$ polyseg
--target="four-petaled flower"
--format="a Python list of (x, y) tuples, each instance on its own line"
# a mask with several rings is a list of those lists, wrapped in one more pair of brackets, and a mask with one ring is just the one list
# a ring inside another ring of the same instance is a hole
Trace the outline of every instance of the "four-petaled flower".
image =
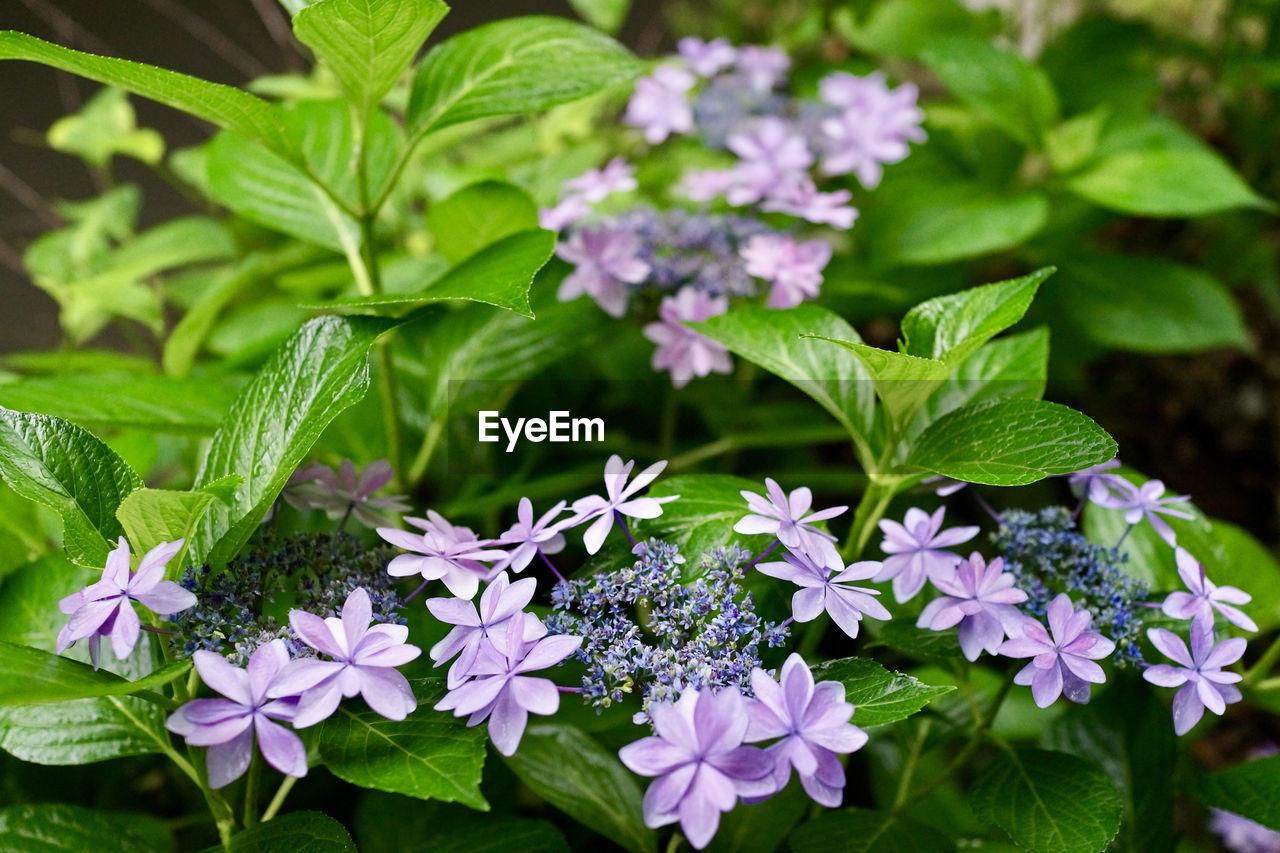
[(686, 690), (674, 704), (652, 704), (649, 711), (655, 734), (621, 748), (619, 755), (624, 765), (641, 776), (658, 777), (644, 794), (643, 805), (645, 824), (653, 829), (678, 821), (690, 844), (698, 850), (708, 845), (718, 828), (721, 813), (733, 810), (739, 796), (764, 796), (773, 792), (773, 763), (762, 749), (743, 745), (750, 722), (746, 704), (736, 687), (727, 687), (714, 694), (709, 689)]
[(1148, 637), (1160, 652), (1179, 665), (1157, 664), (1143, 671), (1144, 679), (1161, 687), (1180, 687), (1173, 699), (1173, 715), (1176, 734), (1182, 735), (1191, 730), (1201, 718), (1206, 708), (1221, 716), (1227, 705), (1241, 700), (1241, 692), (1234, 684), (1242, 680), (1242, 675), (1222, 669), (1242, 658), (1247, 642), (1242, 638), (1230, 638), (1215, 645), (1212, 621), (1208, 619), (1197, 619), (1192, 622), (1190, 634), (1191, 646), (1190, 652), (1182, 639), (1168, 630), (1156, 628), (1148, 630)]
[(1006, 634), (1013, 636), (1018, 632), (1023, 616), (1014, 605), (1027, 600), (1027, 594), (1014, 586), (1015, 576), (1005, 572), (1003, 558), (996, 558), (988, 566), (979, 553), (973, 552), (969, 559), (961, 562), (952, 578), (934, 578), (932, 582), (944, 595), (926, 605), (917, 622), (917, 627), (940, 631), (959, 625), (959, 643), (966, 658), (974, 662), (984, 648), (990, 655), (997, 653)]
[(1033, 698), (1038, 707), (1048, 707), (1062, 694), (1075, 703), (1085, 703), (1089, 699), (1091, 683), (1103, 683), (1106, 675), (1096, 661), (1107, 657), (1115, 648), (1114, 642), (1098, 633), (1087, 630), (1093, 618), (1087, 610), (1074, 611), (1069, 597), (1062, 592), (1048, 605), (1047, 613), (1051, 634), (1034, 618), (1024, 617), (1021, 626), (1022, 635), (1006, 640), (997, 652), (1007, 657), (1034, 658), (1015, 676), (1014, 683), (1032, 687)]
[(1242, 605), (1251, 602), (1251, 596), (1234, 586), (1217, 586), (1206, 577), (1203, 565), (1182, 547), (1176, 547), (1175, 554), (1179, 575), (1190, 592), (1176, 591), (1169, 594), (1162, 604), (1163, 613), (1173, 618), (1188, 619), (1205, 618), (1212, 624), (1215, 609), (1229, 622), (1248, 631), (1255, 632), (1259, 629), (1255, 622), (1246, 614), (1232, 605)]
[(546, 630), (536, 617), (521, 613), (535, 592), (536, 580), (531, 577), (512, 583), (503, 571), (489, 584), (481, 595), (479, 609), (470, 600), (457, 598), (435, 598), (426, 600), (426, 606), (439, 621), (456, 626), (428, 652), (437, 667), (458, 654), (458, 659), (449, 670), (446, 684), (450, 690), (460, 685), (468, 678), (483, 645), (492, 644), (500, 649), (505, 647), (505, 632), (509, 624), (518, 625), (524, 632), (524, 641), (533, 641), (545, 636)]
[(812, 493), (808, 487), (799, 487), (787, 495), (774, 479), (765, 478), (768, 499), (750, 490), (739, 491), (751, 511), (734, 525), (733, 531), (744, 534), (769, 534), (775, 536), (788, 549), (811, 556), (816, 563), (832, 566), (843, 565), (838, 552), (833, 544), (836, 537), (817, 528), (814, 523), (839, 516), (847, 510), (847, 506), (837, 506), (807, 514), (812, 504)]
[(561, 283), (557, 296), (560, 301), (569, 301), (585, 293), (593, 298), (602, 310), (614, 317), (620, 317), (625, 314), (629, 293), (626, 285), (642, 282), (650, 272), (650, 265), (640, 258), (641, 243), (637, 235), (622, 228), (600, 226), (579, 228), (555, 247), (557, 257), (575, 265), (575, 269)]
[(491, 548), (492, 540), (477, 540), (469, 529), (452, 525), (436, 512), (429, 511), (427, 520), (405, 516), (405, 521), (423, 530), (421, 535), (393, 528), (377, 528), (378, 535), (391, 544), (412, 553), (398, 555), (392, 559), (387, 568), (388, 574), (397, 577), (419, 574), (426, 580), (441, 580), (453, 595), (469, 599), (475, 595), (481, 579), (493, 571), (481, 562), (494, 562), (507, 557), (505, 552)]
[(623, 118), (625, 124), (642, 129), (645, 140), (651, 144), (659, 144), (673, 133), (679, 134), (689, 131), (693, 125), (693, 111), (685, 93), (696, 83), (696, 78), (686, 70), (669, 65), (657, 67), (651, 75), (637, 80), (634, 93), (629, 102)]
[(823, 278), (822, 273), (831, 256), (830, 244), (820, 240), (797, 242), (789, 237), (773, 234), (761, 234), (751, 237), (739, 251), (749, 274), (769, 281), (772, 285), (767, 302), (768, 308), (783, 309), (797, 306), (806, 299), (818, 297)]
[(1120, 499), (1114, 508), (1126, 510), (1124, 518), (1128, 524), (1134, 525), (1145, 517), (1159, 536), (1171, 546), (1176, 546), (1176, 534), (1161, 514), (1188, 520), (1194, 519), (1194, 515), (1186, 511), (1171, 508), (1170, 504), (1189, 501), (1189, 495), (1178, 495), (1163, 497), (1166, 488), (1161, 480), (1149, 480), (1137, 488), (1130, 486), (1130, 493)]
[(349, 513), (366, 527), (391, 524), (393, 514), (403, 513), (411, 507), (403, 501), (404, 495), (373, 497), (375, 493), (387, 485), (395, 475), (388, 460), (378, 460), (368, 465), (358, 473), (351, 459), (343, 459), (337, 472), (325, 465), (314, 463), (295, 472), (283, 494), (284, 500), (299, 510), (321, 509), (332, 520), (338, 520)]
[(125, 537), (119, 537), (117, 547), (109, 553), (100, 580), (60, 600), (59, 611), (71, 617), (56, 638), (56, 651), (60, 654), (78, 639), (88, 638), (89, 653), (94, 669), (99, 667), (101, 638), (109, 635), (116, 658), (123, 660), (131, 654), (138, 640), (141, 624), (133, 605), (134, 601), (160, 615), (170, 615), (194, 606), (198, 599), (177, 583), (164, 580), (166, 564), (181, 550), (184, 541), (162, 542), (142, 557), (137, 571), (130, 574), (130, 549)]
[(835, 681), (815, 683), (808, 666), (798, 654), (792, 653), (785, 661), (776, 682), (765, 670), (753, 669), (750, 682), (756, 698), (748, 703), (749, 724), (745, 741), (751, 743), (781, 738), (764, 749), (773, 762), (773, 777), (776, 790), (781, 791), (786, 784), (794, 767), (806, 792), (819, 804), (833, 808), (841, 805), (846, 778), (837, 754), (855, 752), (867, 742), (867, 733), (849, 722), (855, 706), (845, 701), (845, 685)]
[(268, 691), (268, 698), (300, 697), (292, 721), (296, 729), (313, 725), (332, 715), (343, 698), (361, 694), (370, 708), (387, 719), (402, 720), (417, 707), (417, 701), (406, 678), (395, 669), (417, 658), (422, 650), (407, 642), (408, 628), (404, 624), (370, 624), (373, 610), (366, 589), (356, 588), (346, 599), (340, 617), (323, 618), (297, 609), (289, 611), (290, 628), (308, 645), (332, 660), (300, 659), (292, 661)]
[(764, 574), (792, 582), (802, 587), (792, 598), (792, 617), (798, 622), (808, 622), (818, 617), (824, 610), (841, 629), (851, 637), (856, 637), (864, 614), (880, 620), (892, 618), (890, 612), (874, 598), (881, 593), (871, 588), (848, 585), (852, 581), (869, 579), (881, 570), (881, 564), (874, 561), (856, 562), (832, 575), (833, 569), (828, 565), (820, 564), (807, 554), (786, 553), (780, 562), (761, 563), (756, 567)]
[[(435, 706), (435, 710), (452, 710), (456, 716), (470, 715), (466, 725), (473, 726), (487, 719), (490, 738), (500, 753), (509, 756), (515, 753), (527, 724), (528, 714), (551, 715), (559, 708), (559, 690), (551, 680), (526, 674), (558, 664), (580, 647), (583, 638), (569, 635), (547, 636), (530, 643), (524, 640), (525, 632), (512, 624), (504, 633), (501, 650), (489, 643), (483, 647), (471, 671), (472, 679), (452, 690)], [(521, 618), (532, 619), (532, 614), (522, 614)]]
[(574, 519), (563, 519), (558, 522), (554, 521), (566, 507), (566, 501), (559, 502), (535, 521), (533, 515), (532, 502), (526, 497), (519, 501), (517, 513), (517, 521), (492, 544), (503, 546), (515, 546), (504, 557), (493, 564), (494, 571), (510, 569), (517, 574), (524, 570), (538, 553), (549, 555), (559, 553), (565, 546), (565, 539), (561, 531), (572, 525)]
[(619, 455), (613, 454), (607, 461), (604, 474), (607, 496), (591, 495), (579, 499), (573, 504), (574, 524), (595, 519), (585, 532), (583, 542), (589, 554), (598, 552), (618, 516), (626, 516), (638, 519), (651, 519), (661, 515), (663, 503), (676, 500), (679, 496), (651, 497), (637, 498), (633, 496), (652, 482), (667, 465), (665, 460), (654, 463), (642, 471), (628, 484), (627, 480), (634, 465), (634, 460), (623, 463)]
[(274, 721), (292, 721), (297, 705), (297, 698), (271, 699), (269, 694), (289, 665), (289, 657), (283, 640), (276, 639), (262, 645), (253, 652), (246, 669), (237, 668), (217, 653), (200, 649), (193, 656), (193, 663), (203, 682), (226, 699), (195, 699), (180, 707), (165, 723), (169, 730), (185, 738), (191, 746), (208, 746), (206, 759), (210, 787), (219, 789), (240, 777), (248, 768), (252, 758), (255, 733), (263, 757), (272, 767), (289, 776), (304, 777), (307, 771), (306, 749), (298, 735)]
[(923, 588), (926, 579), (950, 579), (954, 577), (955, 568), (962, 559), (958, 554), (945, 549), (967, 542), (979, 532), (978, 526), (964, 526), (941, 530), (946, 508), (941, 506), (931, 515), (915, 507), (908, 509), (903, 523), (883, 518), (878, 525), (885, 535), (880, 548), (890, 556), (884, 561), (882, 571), (872, 580), (880, 582), (892, 579), (895, 598), (900, 604), (910, 600)]
[(701, 321), (726, 312), (728, 308), (728, 299), (724, 296), (714, 296), (706, 291), (686, 286), (674, 296), (664, 297), (659, 312), (660, 321), (646, 325), (642, 334), (658, 346), (652, 357), (653, 370), (670, 370), (673, 386), (680, 388), (696, 377), (702, 377), (712, 373), (731, 373), (732, 361), (725, 346), (685, 326), (686, 321)]

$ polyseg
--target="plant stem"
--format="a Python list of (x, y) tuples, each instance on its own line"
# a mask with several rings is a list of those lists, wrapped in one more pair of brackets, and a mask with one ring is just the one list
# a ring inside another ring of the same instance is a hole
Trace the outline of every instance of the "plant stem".
[(246, 780), (244, 808), (243, 813), (243, 823), (246, 829), (258, 824), (258, 791), (261, 774), (261, 759), (255, 752), (252, 757)]
[(1240, 687), (1242, 688), (1254, 685), (1267, 676), (1280, 658), (1280, 633), (1277, 633), (1271, 644), (1244, 675)]
[(873, 476), (857, 507), (848, 537), (841, 553), (842, 558), (847, 561), (851, 561), (863, 552), (872, 534), (896, 492), (898, 479), (886, 481)]
[(274, 818), (279, 811), (292, 788), (296, 784), (298, 777), (289, 776), (285, 776), (272, 799), (263, 813), (261, 819), (262, 822), (266, 822)]
[(895, 809), (903, 806), (909, 796), (911, 783), (922, 750), (933, 721), (925, 717), (919, 724), (916, 735), (909, 748), (903, 766), (893, 804)]
[(443, 419), (438, 417), (433, 419), (428, 427), (422, 444), (415, 458), (409, 467), (405, 481), (407, 486), (411, 487), (417, 484), (424, 477), (433, 454), (443, 432), (444, 424)]

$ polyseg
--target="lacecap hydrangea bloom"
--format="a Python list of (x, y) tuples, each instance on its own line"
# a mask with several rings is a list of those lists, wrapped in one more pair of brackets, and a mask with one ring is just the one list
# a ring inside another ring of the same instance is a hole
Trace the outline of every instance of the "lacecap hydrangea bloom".
[(1026, 593), (1014, 586), (1016, 580), (1012, 574), (1005, 572), (1002, 558), (996, 558), (988, 565), (979, 553), (975, 552), (959, 564), (953, 578), (933, 578), (932, 583), (943, 595), (928, 603), (917, 620), (917, 627), (940, 631), (959, 625), (958, 638), (964, 657), (974, 662), (984, 649), (988, 654), (997, 655), (1005, 636), (1013, 636), (1020, 632), (1023, 616), (1016, 605), (1028, 599)]
[(883, 518), (878, 525), (885, 535), (880, 548), (889, 556), (884, 560), (882, 570), (871, 580), (878, 582), (892, 580), (895, 598), (900, 604), (910, 600), (922, 589), (926, 580), (937, 578), (948, 580), (954, 576), (956, 566), (962, 561), (959, 555), (947, 549), (971, 540), (980, 530), (975, 526), (963, 526), (942, 530), (946, 507), (939, 507), (932, 515), (914, 507), (908, 510), (902, 523)]
[(1047, 608), (1048, 630), (1036, 619), (1024, 616), (1018, 635), (1004, 641), (999, 648), (999, 655), (1018, 658), (1034, 658), (1015, 676), (1014, 683), (1030, 687), (1037, 707), (1046, 708), (1062, 694), (1075, 703), (1086, 703), (1090, 695), (1090, 684), (1105, 682), (1105, 673), (1096, 662), (1109, 656), (1115, 647), (1115, 643), (1096, 632), (1088, 630), (1093, 618), (1087, 610), (1075, 610), (1069, 597), (1065, 593), (1057, 595)]
[(1240, 659), (1247, 647), (1244, 638), (1231, 638), (1215, 643), (1212, 619), (1200, 618), (1192, 622), (1190, 633), (1191, 644), (1190, 651), (1182, 639), (1171, 631), (1155, 628), (1148, 630), (1148, 637), (1158, 650), (1177, 665), (1159, 664), (1144, 669), (1143, 676), (1147, 681), (1162, 687), (1179, 687), (1173, 701), (1173, 715), (1176, 734), (1182, 735), (1190, 731), (1201, 718), (1205, 708), (1220, 716), (1228, 704), (1240, 701), (1242, 694), (1235, 684), (1243, 679), (1239, 673), (1222, 670)]

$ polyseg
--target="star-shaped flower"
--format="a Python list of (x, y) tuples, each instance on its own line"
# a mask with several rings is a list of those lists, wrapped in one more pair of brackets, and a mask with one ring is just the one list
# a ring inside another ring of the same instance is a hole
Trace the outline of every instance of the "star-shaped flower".
[(941, 530), (946, 508), (941, 506), (931, 515), (915, 507), (908, 509), (903, 523), (883, 518), (878, 525), (885, 535), (880, 548), (890, 556), (884, 561), (882, 571), (873, 580), (878, 583), (892, 579), (895, 598), (900, 604), (910, 600), (923, 588), (926, 579), (951, 579), (962, 557), (947, 549), (971, 540), (979, 531), (978, 526), (964, 526)]
[(426, 580), (441, 580), (453, 595), (469, 599), (475, 595), (481, 579), (491, 574), (492, 570), (481, 563), (498, 561), (506, 557), (506, 552), (490, 548), (492, 540), (478, 540), (468, 528), (454, 526), (437, 513), (430, 511), (427, 519), (405, 517), (405, 521), (425, 531), (419, 534), (392, 528), (377, 528), (378, 535), (388, 542), (411, 553), (398, 555), (388, 565), (388, 573), (396, 578), (419, 574)]
[(627, 482), (634, 465), (634, 459), (623, 463), (619, 455), (613, 454), (607, 461), (604, 473), (606, 496), (592, 495), (578, 499), (573, 505), (574, 524), (596, 519), (585, 531), (583, 542), (589, 554), (598, 552), (618, 516), (625, 516), (638, 519), (656, 518), (662, 514), (662, 504), (675, 500), (679, 496), (653, 497), (633, 497), (641, 490), (648, 486), (665, 468), (668, 463), (664, 460), (654, 463), (636, 475), (631, 482)]
[(1125, 521), (1131, 525), (1136, 524), (1145, 517), (1159, 536), (1171, 546), (1176, 546), (1176, 534), (1162, 515), (1189, 520), (1194, 519), (1194, 515), (1184, 510), (1174, 509), (1169, 505), (1190, 500), (1189, 495), (1177, 495), (1164, 497), (1165, 486), (1161, 480), (1149, 480), (1118, 503), (1114, 508), (1126, 510)]
[(780, 562), (761, 563), (757, 567), (761, 573), (793, 582), (802, 587), (792, 598), (793, 618), (798, 622), (808, 622), (818, 617), (824, 610), (849, 637), (856, 637), (864, 614), (876, 619), (887, 620), (892, 616), (874, 597), (880, 594), (878, 590), (848, 585), (853, 581), (869, 579), (881, 570), (881, 564), (873, 561), (856, 562), (834, 574), (829, 566), (819, 564), (806, 554), (786, 553)]
[(1176, 547), (1175, 554), (1179, 575), (1190, 592), (1176, 591), (1169, 594), (1162, 605), (1163, 612), (1172, 618), (1187, 619), (1205, 618), (1212, 624), (1215, 609), (1229, 622), (1248, 631), (1255, 632), (1259, 629), (1255, 622), (1242, 611), (1232, 605), (1248, 604), (1251, 600), (1250, 595), (1233, 586), (1217, 586), (1206, 577), (1203, 565), (1182, 547)]
[(505, 648), (505, 632), (509, 624), (520, 624), (525, 633), (523, 640), (531, 642), (546, 635), (546, 629), (537, 618), (522, 612), (531, 600), (536, 588), (536, 580), (531, 577), (512, 583), (503, 571), (489, 584), (481, 595), (479, 609), (469, 600), (458, 598), (435, 598), (426, 600), (426, 606), (439, 621), (456, 626), (428, 652), (437, 667), (458, 654), (458, 659), (448, 671), (447, 687), (452, 689), (462, 684), (469, 677), (483, 645), (489, 643), (500, 649)]
[(510, 568), (516, 574), (523, 571), (538, 553), (549, 555), (559, 553), (566, 546), (562, 531), (575, 523), (573, 518), (554, 521), (566, 508), (566, 501), (559, 502), (535, 521), (531, 501), (526, 497), (520, 500), (517, 512), (517, 522), (501, 535), (493, 544), (504, 546), (514, 546), (505, 557), (494, 563), (493, 568), (496, 572)]
[(1145, 669), (1143, 676), (1148, 682), (1165, 687), (1180, 687), (1173, 700), (1173, 714), (1176, 734), (1182, 735), (1190, 731), (1201, 718), (1206, 708), (1219, 715), (1224, 713), (1226, 705), (1240, 701), (1242, 692), (1234, 685), (1243, 679), (1240, 674), (1222, 669), (1242, 658), (1247, 642), (1242, 638), (1231, 638), (1215, 644), (1212, 620), (1198, 619), (1193, 621), (1190, 632), (1191, 644), (1190, 652), (1181, 638), (1168, 630), (1156, 628), (1148, 629), (1148, 637), (1160, 652), (1179, 665), (1158, 664)]
[(833, 507), (811, 513), (812, 493), (808, 487), (796, 488), (788, 496), (772, 478), (765, 478), (768, 499), (750, 490), (739, 491), (752, 513), (745, 516), (735, 524), (733, 531), (744, 534), (767, 534), (776, 536), (783, 545), (792, 551), (809, 555), (818, 563), (832, 566), (843, 565), (839, 554), (833, 544), (836, 537), (817, 528), (814, 523), (839, 516), (847, 510), (847, 506)]
[(1006, 640), (997, 652), (1008, 657), (1035, 658), (1015, 676), (1014, 683), (1032, 687), (1033, 698), (1038, 707), (1048, 707), (1062, 694), (1075, 703), (1085, 703), (1089, 699), (1091, 683), (1103, 683), (1106, 675), (1096, 661), (1107, 657), (1115, 648), (1115, 643), (1098, 633), (1087, 630), (1093, 618), (1087, 610), (1074, 611), (1068, 596), (1062, 592), (1048, 605), (1047, 613), (1051, 634), (1035, 619), (1025, 616), (1021, 627), (1022, 635)]
[(988, 566), (979, 553), (973, 552), (969, 559), (961, 562), (952, 578), (934, 578), (933, 585), (945, 594), (926, 605), (917, 622), (917, 627), (940, 631), (959, 625), (958, 637), (963, 653), (968, 660), (975, 661), (984, 648), (989, 654), (996, 654), (1007, 633), (1011, 637), (1019, 631), (1023, 615), (1014, 605), (1027, 600), (1027, 593), (1014, 587), (1015, 577), (1005, 571), (1003, 558), (996, 558)]
[(557, 296), (560, 301), (569, 301), (585, 293), (593, 298), (603, 311), (615, 317), (625, 315), (629, 294), (628, 284), (642, 283), (650, 271), (650, 265), (640, 258), (641, 244), (637, 234), (619, 227), (598, 226), (580, 228), (556, 246), (555, 251), (558, 257), (574, 265), (575, 269), (562, 280)]

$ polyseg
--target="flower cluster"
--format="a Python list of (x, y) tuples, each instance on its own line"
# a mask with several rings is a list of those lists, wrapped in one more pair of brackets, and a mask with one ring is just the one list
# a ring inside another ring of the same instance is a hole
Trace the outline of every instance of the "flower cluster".
[(644, 721), (651, 703), (672, 701), (688, 689), (736, 687), (750, 693), (749, 673), (760, 664), (759, 648), (780, 646), (787, 636), (786, 628), (764, 620), (755, 613), (752, 595), (741, 588), (747, 552), (733, 545), (702, 557), (700, 575), (690, 584), (681, 583), (683, 559), (674, 546), (653, 539), (635, 545), (636, 562), (631, 566), (557, 584), (552, 595), (554, 611), (546, 622), (549, 630), (584, 637), (577, 656), (588, 667), (582, 681), (584, 700), (600, 710), (623, 700), (628, 693), (639, 692), (642, 709), (636, 720)]
[(1093, 614), (1095, 626), (1116, 645), (1116, 663), (1121, 666), (1142, 664), (1140, 644), (1142, 623), (1139, 613), (1147, 597), (1147, 589), (1123, 569), (1128, 556), (1115, 547), (1110, 548), (1090, 542), (1077, 529), (1071, 511), (1057, 505), (1034, 512), (1008, 510), (1001, 514), (999, 527), (991, 535), (992, 544), (1028, 598), (1023, 607), (1031, 614), (1043, 617), (1051, 600), (1059, 593), (1067, 592)]
[(315, 653), (289, 626), (285, 602), (323, 617), (336, 615), (349, 595), (359, 587), (369, 596), (373, 621), (394, 624), (404, 623), (399, 611), (404, 607), (385, 570), (392, 553), (388, 548), (365, 548), (356, 537), (338, 533), (305, 533), (281, 538), (265, 537), (219, 572), (206, 565), (185, 570), (180, 585), (194, 594), (194, 606), (174, 616), (176, 650), (189, 658), (202, 649), (224, 655), (234, 665), (244, 665), (257, 647), (280, 638), (291, 657), (308, 657)]

